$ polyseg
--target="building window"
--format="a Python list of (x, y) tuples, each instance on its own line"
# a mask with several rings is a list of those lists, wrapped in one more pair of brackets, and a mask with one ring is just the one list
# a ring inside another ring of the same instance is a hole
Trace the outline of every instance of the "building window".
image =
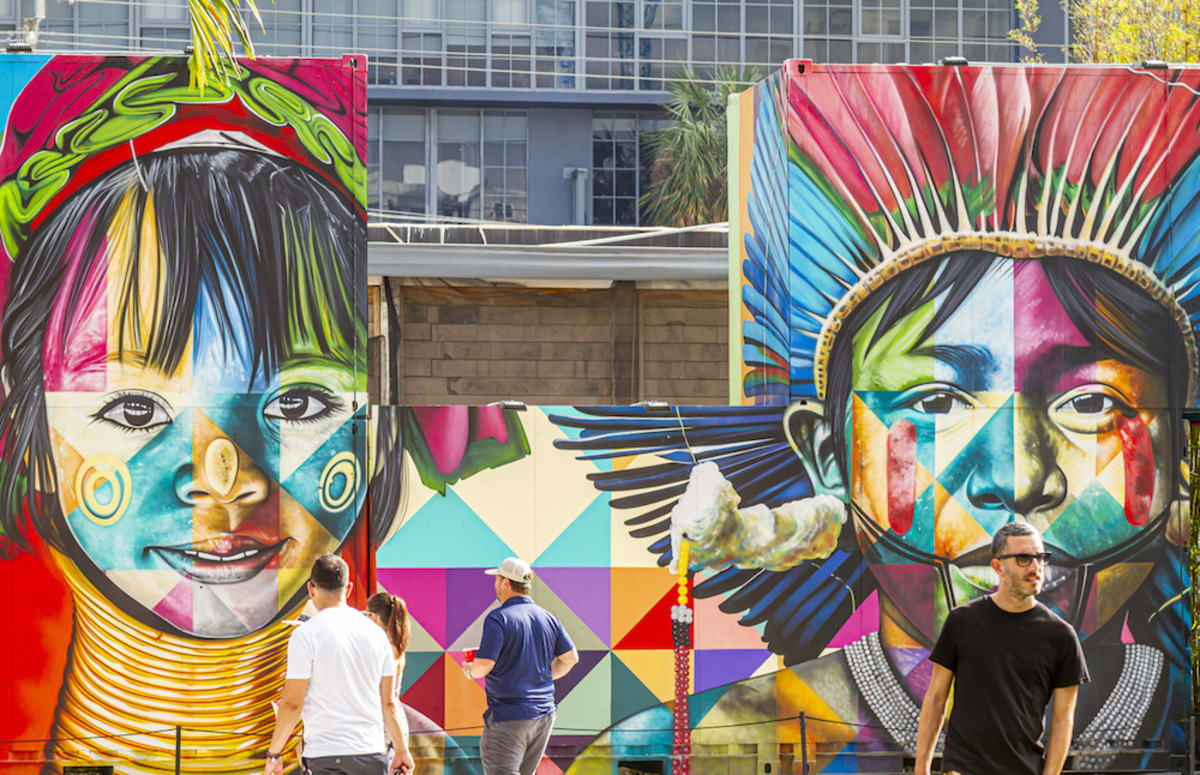
[(144, 0), (141, 6), (141, 16), (140, 45), (149, 48), (183, 48), (191, 42), (190, 25), (186, 0)]
[(635, 15), (635, 3), (627, 1), (592, 0), (585, 4), (586, 46), (586, 87), (590, 89), (613, 90), (634, 89)]
[(442, 35), (437, 33), (405, 32), (402, 37), (401, 58), (401, 82), (405, 85), (442, 85)]
[(593, 118), (592, 213), (592, 223), (599, 225), (639, 225), (642, 221), (639, 204), (640, 195), (649, 187), (650, 165), (652, 161), (646, 147), (646, 132), (658, 129), (664, 124), (661, 120), (629, 114), (595, 114)]
[(901, 0), (860, 0), (860, 27), (859, 34), (865, 36), (877, 36), (898, 37), (902, 35), (901, 18)]
[(526, 88), (530, 86), (531, 80), (530, 72), (532, 64), (529, 35), (498, 34), (494, 33), (492, 37), (492, 61), (491, 65), (492, 87), (507, 87)]
[(395, 85), (399, 81), (397, 52), (399, 38), (397, 12), (397, 0), (357, 0), (358, 12), (355, 21), (357, 28), (357, 50), (368, 53), (368, 84)]
[(520, 112), (485, 112), (483, 122), (484, 151), (483, 216), (484, 220), (522, 222), (527, 222), (527, 116)]
[(338, 57), (346, 52), (356, 50), (354, 38), (354, 24), (355, 4), (354, 0), (323, 0), (318, 6), (321, 10), (312, 12), (312, 55), (318, 57)]
[(785, 0), (746, 0), (745, 13), (745, 48), (743, 60), (746, 64), (758, 67), (760, 75), (765, 75), (781, 65), (784, 60), (793, 55), (792, 36), (794, 19), (792, 3)]
[(575, 88), (575, 0), (535, 0), (537, 28), (535, 32), (537, 88)]
[(427, 186), (427, 159), (426, 155), (427, 117), (424, 110), (388, 110), (379, 115), (379, 167), (376, 173), (378, 180), (378, 202), (375, 206), (388, 211), (422, 214), (426, 212)]
[(301, 4), (302, 0), (274, 0), (274, 2), (260, 4), (259, 11), (263, 22), (262, 27), (255, 21), (248, 22), (249, 31), (256, 48), (256, 52), (266, 56), (285, 56), (292, 55), (301, 50), (305, 20)]
[[(439, 217), (527, 222), (527, 114), (523, 111), (477, 111), (441, 109), (371, 109), (368, 114), (368, 209), (388, 212), (427, 215), (430, 202)], [(431, 133), (435, 142), (428, 143)]]

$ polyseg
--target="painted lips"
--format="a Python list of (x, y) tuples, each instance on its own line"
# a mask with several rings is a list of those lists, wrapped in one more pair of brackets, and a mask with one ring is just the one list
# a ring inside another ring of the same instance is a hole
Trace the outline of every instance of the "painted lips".
[(249, 580), (265, 568), (280, 552), (289, 539), (284, 539), (271, 545), (248, 537), (240, 536), (233, 540), (223, 540), (202, 549), (193, 544), (169, 547), (163, 546), (151, 546), (146, 548), (146, 552), (154, 552), (171, 568), (185, 577), (202, 583), (215, 584), (232, 584)]

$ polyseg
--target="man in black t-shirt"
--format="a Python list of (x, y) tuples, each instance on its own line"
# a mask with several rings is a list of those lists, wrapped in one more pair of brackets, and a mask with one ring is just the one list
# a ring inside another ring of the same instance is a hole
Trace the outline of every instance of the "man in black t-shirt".
[[(1090, 679), (1075, 629), (1035, 599), (1043, 584), (1042, 572), (1049, 559), (1038, 531), (1025, 522), (1014, 522), (1003, 525), (993, 538), (991, 567), (1000, 575), (996, 592), (955, 608), (949, 613), (931, 655), (933, 672), (920, 712), (915, 773), (928, 775), (952, 684), (955, 695), (945, 741), (941, 771), (966, 775), (1060, 775), (1072, 735), (1078, 685)], [(1043, 747), (1044, 713), (1052, 696), (1053, 706), (1049, 736)]]

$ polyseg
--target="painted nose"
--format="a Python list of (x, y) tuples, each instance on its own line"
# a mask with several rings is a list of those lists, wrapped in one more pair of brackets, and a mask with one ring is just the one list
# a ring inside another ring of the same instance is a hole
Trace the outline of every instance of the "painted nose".
[(964, 452), (973, 458), (966, 484), (966, 495), (975, 508), (1006, 512), (1025, 517), (1053, 510), (1062, 504), (1067, 496), (1067, 478), (1057, 462), (1057, 453), (1045, 415), (1034, 407), (1024, 406), (1018, 401), (1007, 418), (1000, 416), (993, 418)]
[(250, 509), (266, 500), (270, 493), (270, 484), (267, 476), (252, 459), (237, 447), (227, 435), (203, 415), (195, 417), (195, 431), (193, 437), (193, 461), (178, 470), (174, 481), (176, 494), (182, 502), (202, 509), (228, 513), (230, 527), (235, 527)]

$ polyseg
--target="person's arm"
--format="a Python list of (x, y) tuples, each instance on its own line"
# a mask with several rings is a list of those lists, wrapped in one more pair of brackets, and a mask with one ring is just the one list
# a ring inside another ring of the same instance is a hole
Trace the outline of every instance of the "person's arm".
[(915, 767), (913, 772), (917, 775), (929, 775), (936, 743), (944, 720), (947, 703), (955, 672), (935, 662), (932, 666), (932, 675), (922, 703), (919, 720)]
[(468, 678), (475, 679), (482, 678), (488, 675), (495, 665), (495, 661), (488, 659), (477, 658), (472, 662), (464, 663), (464, 672)]
[[(296, 724), (300, 718), (309, 679), (299, 679), (291, 678), (285, 680), (282, 696), (278, 703), (274, 729), (268, 749), (268, 754), (281, 754)], [(282, 772), (282, 758), (267, 758), (263, 775), (276, 775)]]
[(1060, 775), (1067, 757), (1072, 736), (1078, 685), (1054, 688), (1051, 722), (1046, 745), (1043, 775)]
[(406, 729), (401, 720), (402, 714), (394, 695), (393, 689), (395, 677), (389, 675), (381, 678), (380, 685), (380, 693), (384, 724), (388, 737), (392, 740), (394, 749), (389, 773), (393, 773), (398, 770), (403, 774), (413, 773), (415, 764), (407, 746)]
[(464, 674), (471, 679), (485, 678), (493, 669), (500, 654), (504, 639), (504, 631), (499, 619), (498, 609), (493, 611), (485, 618), (480, 643), (474, 660), (463, 665)]
[(578, 663), (579, 659), (577, 651), (572, 649), (556, 656), (551, 665), (551, 676), (554, 681), (564, 676)]

